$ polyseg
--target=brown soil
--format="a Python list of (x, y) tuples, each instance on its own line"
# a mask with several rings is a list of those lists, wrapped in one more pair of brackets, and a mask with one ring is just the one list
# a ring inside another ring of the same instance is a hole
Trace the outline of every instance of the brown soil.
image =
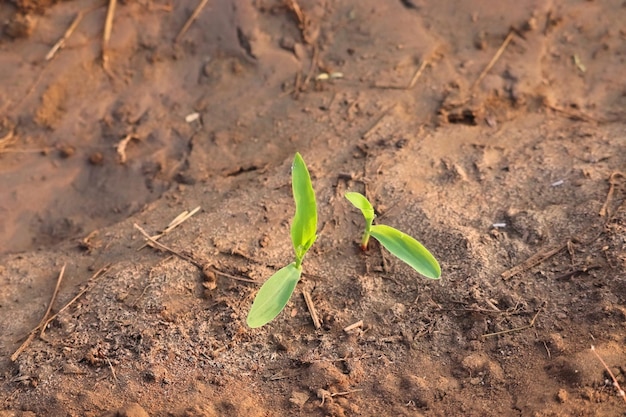
[[(102, 62), (102, 34), (107, 6), (91, 1), (18, 0), (0, 3), (0, 21), (6, 22), (0, 44), (0, 402), (0, 416), (538, 416), (624, 416), (626, 407), (591, 344), (621, 384), (626, 387), (626, 145), (625, 6), (619, 1), (486, 2), (482, 1), (209, 1), (186, 33), (174, 40), (199, 2), (123, 2), (117, 5), (105, 67)], [(319, 239), (304, 263), (305, 275), (288, 306), (275, 321), (257, 331), (246, 328), (245, 317), (260, 283), (292, 259), (289, 226), (293, 212), (289, 166), (297, 150), (309, 165), (319, 204)], [(378, 210), (379, 220), (419, 238), (442, 263), (442, 280), (426, 280), (374, 244), (367, 254), (357, 250), (363, 220), (342, 196), (348, 190), (365, 192)], [(180, 213), (198, 206), (203, 209), (159, 240), (185, 257), (147, 247), (135, 223), (155, 235)], [(46, 311), (63, 265), (65, 270), (51, 314), (79, 296), (14, 356)], [(84, 18), (50, 61), (44, 58), (81, 10)], [(315, 329), (301, 291), (309, 290), (323, 325)], [(347, 332), (344, 328), (362, 319), (363, 325)]]

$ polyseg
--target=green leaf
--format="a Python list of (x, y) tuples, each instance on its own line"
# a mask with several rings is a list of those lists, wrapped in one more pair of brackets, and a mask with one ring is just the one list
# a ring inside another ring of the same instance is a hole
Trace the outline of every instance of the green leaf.
[(315, 195), (311, 182), (309, 172), (300, 154), (296, 152), (292, 167), (292, 189), (296, 207), (296, 211), (291, 228), (291, 236), (297, 260), (297, 265), (299, 266), (304, 256), (308, 250), (316, 240), (317, 218), (317, 209)]
[(375, 217), (375, 213), (373, 207), (366, 197), (361, 194), (357, 192), (346, 192), (345, 196), (355, 207), (361, 211), (367, 223), (371, 224), (372, 221)]
[(262, 286), (257, 294), (247, 317), (247, 323), (249, 327), (254, 328), (260, 327), (271, 321), (283, 310), (291, 296), (300, 278), (302, 270), (293, 263), (281, 269), (269, 278)]
[(427, 249), (415, 239), (394, 228), (384, 225), (376, 225), (371, 227), (371, 235), (375, 238), (388, 250), (394, 255), (409, 265), (419, 273), (428, 278), (435, 279), (439, 279), (441, 275), (441, 270), (437, 261)]

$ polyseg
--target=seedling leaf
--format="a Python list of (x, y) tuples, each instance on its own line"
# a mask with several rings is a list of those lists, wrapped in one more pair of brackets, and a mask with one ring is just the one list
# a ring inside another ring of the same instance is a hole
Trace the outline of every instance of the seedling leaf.
[(296, 208), (295, 216), (292, 222), (291, 231), (291, 236), (297, 261), (299, 267), (305, 254), (315, 241), (316, 237), (317, 221), (317, 216), (316, 201), (310, 178), (309, 172), (300, 154), (296, 152), (292, 167), (292, 187)]
[(439, 279), (441, 275), (441, 270), (437, 261), (429, 251), (425, 247), (412, 237), (394, 228), (384, 225), (375, 225), (371, 227), (370, 234), (375, 238), (388, 250), (394, 255), (409, 265), (419, 273), (424, 276), (431, 279)]
[(371, 223), (375, 216), (375, 213), (373, 207), (366, 197), (361, 194), (357, 192), (346, 192), (345, 196), (355, 207), (361, 211), (367, 223), (371, 224)]
[(258, 292), (247, 317), (247, 323), (250, 328), (255, 328), (263, 326), (272, 320), (283, 310), (291, 296), (301, 276), (302, 269), (296, 266), (295, 262), (279, 270), (265, 282)]

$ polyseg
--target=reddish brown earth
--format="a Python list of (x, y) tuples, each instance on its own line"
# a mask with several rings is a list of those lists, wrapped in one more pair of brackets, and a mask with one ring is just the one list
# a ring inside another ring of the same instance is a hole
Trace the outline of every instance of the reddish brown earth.
[[(102, 2), (17, 0), (0, 3), (0, 92), (0, 411), (0, 416), (535, 416), (624, 416), (626, 408), (592, 345), (621, 385), (626, 387), (626, 74), (626, 5), (619, 1), (373, 1), (209, 1), (189, 30), (174, 42), (198, 2), (120, 2), (115, 12), (106, 68), (102, 68), (102, 35), (107, 7)], [(293, 212), (289, 166), (296, 150), (302, 153), (310, 169), (319, 204), (319, 239), (304, 263), (305, 274), (286, 310), (270, 325), (251, 331), (244, 320), (259, 285), (292, 257), (288, 230)], [(363, 220), (342, 196), (348, 190), (365, 192), (378, 210), (379, 219), (420, 239), (442, 263), (442, 280), (426, 280), (374, 244), (367, 254), (357, 250)], [(186, 258), (142, 246), (145, 240), (134, 224), (155, 235), (181, 213), (199, 206), (202, 210), (159, 240)], [(62, 266), (66, 265), (51, 315), (80, 295), (18, 351), (47, 311)], [(44, 58), (81, 11), (85, 17), (50, 61)], [(301, 294), (308, 289), (323, 323), (316, 329)], [(362, 326), (346, 332), (344, 328), (362, 319)]]

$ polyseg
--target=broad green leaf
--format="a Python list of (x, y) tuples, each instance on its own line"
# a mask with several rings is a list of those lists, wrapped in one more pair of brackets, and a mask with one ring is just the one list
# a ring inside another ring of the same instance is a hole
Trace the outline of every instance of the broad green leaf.
[(435, 279), (439, 279), (441, 275), (441, 270), (437, 261), (427, 249), (415, 239), (394, 228), (384, 225), (376, 225), (371, 227), (371, 235), (375, 238), (388, 250), (394, 255), (412, 267), (419, 273), (428, 278)]
[(371, 223), (375, 216), (374, 210), (371, 204), (366, 197), (361, 194), (357, 192), (346, 192), (345, 196), (353, 205), (361, 211), (367, 223), (371, 224)]
[(269, 278), (262, 286), (257, 294), (247, 317), (247, 323), (249, 327), (254, 328), (260, 327), (266, 324), (272, 320), (283, 310), (291, 296), (300, 278), (302, 270), (293, 263), (281, 269)]
[(299, 264), (307, 251), (313, 244), (316, 238), (317, 220), (317, 212), (315, 194), (311, 182), (308, 170), (300, 154), (296, 152), (292, 167), (292, 189), (296, 207), (296, 211), (291, 228), (291, 235), (292, 241), (296, 255)]

